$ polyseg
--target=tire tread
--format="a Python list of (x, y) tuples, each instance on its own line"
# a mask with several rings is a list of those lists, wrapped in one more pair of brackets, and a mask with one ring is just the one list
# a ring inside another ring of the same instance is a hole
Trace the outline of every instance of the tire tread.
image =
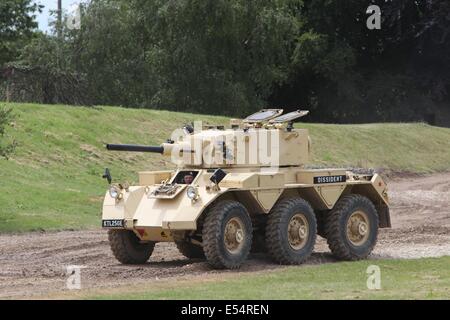
[[(246, 209), (238, 202), (231, 200), (223, 200), (214, 205), (207, 213), (204, 223), (202, 240), (203, 244), (203, 250), (208, 263), (213, 267), (217, 269), (236, 269), (240, 267), (241, 263), (237, 263), (224, 258), (220, 253), (221, 252), (220, 243), (216, 240), (221, 238), (222, 224), (224, 212), (228, 212), (238, 207)], [(248, 256), (251, 246), (249, 246), (247, 252), (242, 252), (245, 258)], [(252, 229), (247, 236), (252, 240)], [(251, 221), (249, 215), (248, 217), (250, 224), (250, 230), (251, 228)]]
[(108, 237), (110, 245), (111, 250), (114, 256), (117, 260), (123, 264), (142, 264), (146, 262), (149, 258), (153, 252), (155, 243), (151, 242), (146, 244), (147, 247), (145, 251), (139, 253), (139, 255), (135, 255), (131, 254), (127, 248), (126, 241), (130, 241), (128, 237), (132, 236), (131, 235), (129, 230), (108, 230)]
[[(360, 202), (364, 206), (376, 213), (376, 210), (373, 204), (367, 197), (357, 194), (351, 194), (345, 196), (338, 201), (326, 219), (326, 224), (325, 229), (328, 245), (333, 254), (339, 259), (353, 261), (363, 259), (367, 257), (376, 245), (376, 236), (374, 242), (372, 242), (367, 250), (368, 253), (363, 255), (358, 255), (352, 252), (350, 249), (342, 239), (341, 234), (341, 216), (350, 210), (354, 203)], [(378, 214), (375, 214), (376, 219), (375, 223), (378, 229)]]
[[(283, 237), (279, 226), (283, 224), (283, 219), (285, 219), (286, 213), (290, 211), (293, 207), (301, 205), (306, 207), (312, 214), (314, 217), (314, 212), (309, 203), (303, 199), (299, 198), (289, 198), (284, 200), (283, 200), (276, 205), (271, 213), (270, 213), (266, 228), (266, 241), (267, 251), (274, 260), (281, 264), (302, 264), (310, 255), (306, 255), (300, 260), (293, 261), (284, 250), (283, 243)], [(317, 222), (313, 231), (314, 237), (313, 241), (314, 243), (317, 231)]]

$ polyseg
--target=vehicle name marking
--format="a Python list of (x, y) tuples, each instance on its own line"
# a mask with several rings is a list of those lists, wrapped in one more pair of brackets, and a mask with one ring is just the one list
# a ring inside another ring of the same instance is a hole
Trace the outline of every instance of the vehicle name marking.
[(332, 176), (320, 176), (314, 177), (313, 182), (315, 184), (320, 184), (335, 183), (339, 183), (346, 182), (346, 175), (336, 175)]

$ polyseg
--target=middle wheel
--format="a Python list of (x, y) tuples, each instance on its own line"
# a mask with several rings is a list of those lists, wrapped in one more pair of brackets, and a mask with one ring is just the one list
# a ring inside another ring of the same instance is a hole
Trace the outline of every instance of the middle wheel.
[(248, 256), (252, 242), (252, 223), (249, 215), (245, 207), (237, 201), (225, 200), (219, 202), (211, 208), (206, 217), (203, 227), (202, 234), (203, 250), (208, 262), (215, 268), (225, 268), (232, 269), (239, 268)]
[(315, 214), (308, 202), (300, 198), (290, 198), (281, 201), (273, 208), (266, 226), (266, 243), (269, 254), (278, 262), (282, 264), (301, 264), (311, 255), (316, 241), (317, 225)]

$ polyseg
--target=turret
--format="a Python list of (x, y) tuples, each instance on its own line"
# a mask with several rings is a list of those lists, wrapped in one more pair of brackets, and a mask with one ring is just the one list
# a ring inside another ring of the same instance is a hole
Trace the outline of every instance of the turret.
[(310, 143), (307, 129), (293, 129), (293, 121), (308, 114), (308, 111), (297, 111), (282, 115), (283, 109), (264, 109), (239, 122), (233, 119), (231, 129), (227, 129), (211, 126), (201, 130), (184, 130), (184, 134), (174, 141), (170, 140), (160, 146), (122, 145), (110, 144), (106, 146), (108, 150), (119, 151), (144, 152), (158, 153), (171, 157), (172, 161), (180, 167), (213, 168), (261, 167), (302, 166), (308, 162), (310, 151)]

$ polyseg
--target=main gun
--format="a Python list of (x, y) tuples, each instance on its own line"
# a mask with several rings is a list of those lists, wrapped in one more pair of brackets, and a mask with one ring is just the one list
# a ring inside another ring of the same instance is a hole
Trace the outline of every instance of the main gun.
[(140, 152), (154, 153), (158, 153), (166, 156), (170, 156), (174, 150), (175, 151), (181, 153), (195, 153), (190, 147), (186, 145), (182, 145), (175, 143), (164, 143), (160, 146), (147, 146), (141, 145), (119, 144), (107, 144), (105, 149), (112, 151)]
[(164, 147), (162, 146), (146, 146), (140, 145), (120, 144), (107, 144), (105, 149), (112, 151), (121, 151), (136, 152), (140, 152), (157, 153), (164, 154)]

